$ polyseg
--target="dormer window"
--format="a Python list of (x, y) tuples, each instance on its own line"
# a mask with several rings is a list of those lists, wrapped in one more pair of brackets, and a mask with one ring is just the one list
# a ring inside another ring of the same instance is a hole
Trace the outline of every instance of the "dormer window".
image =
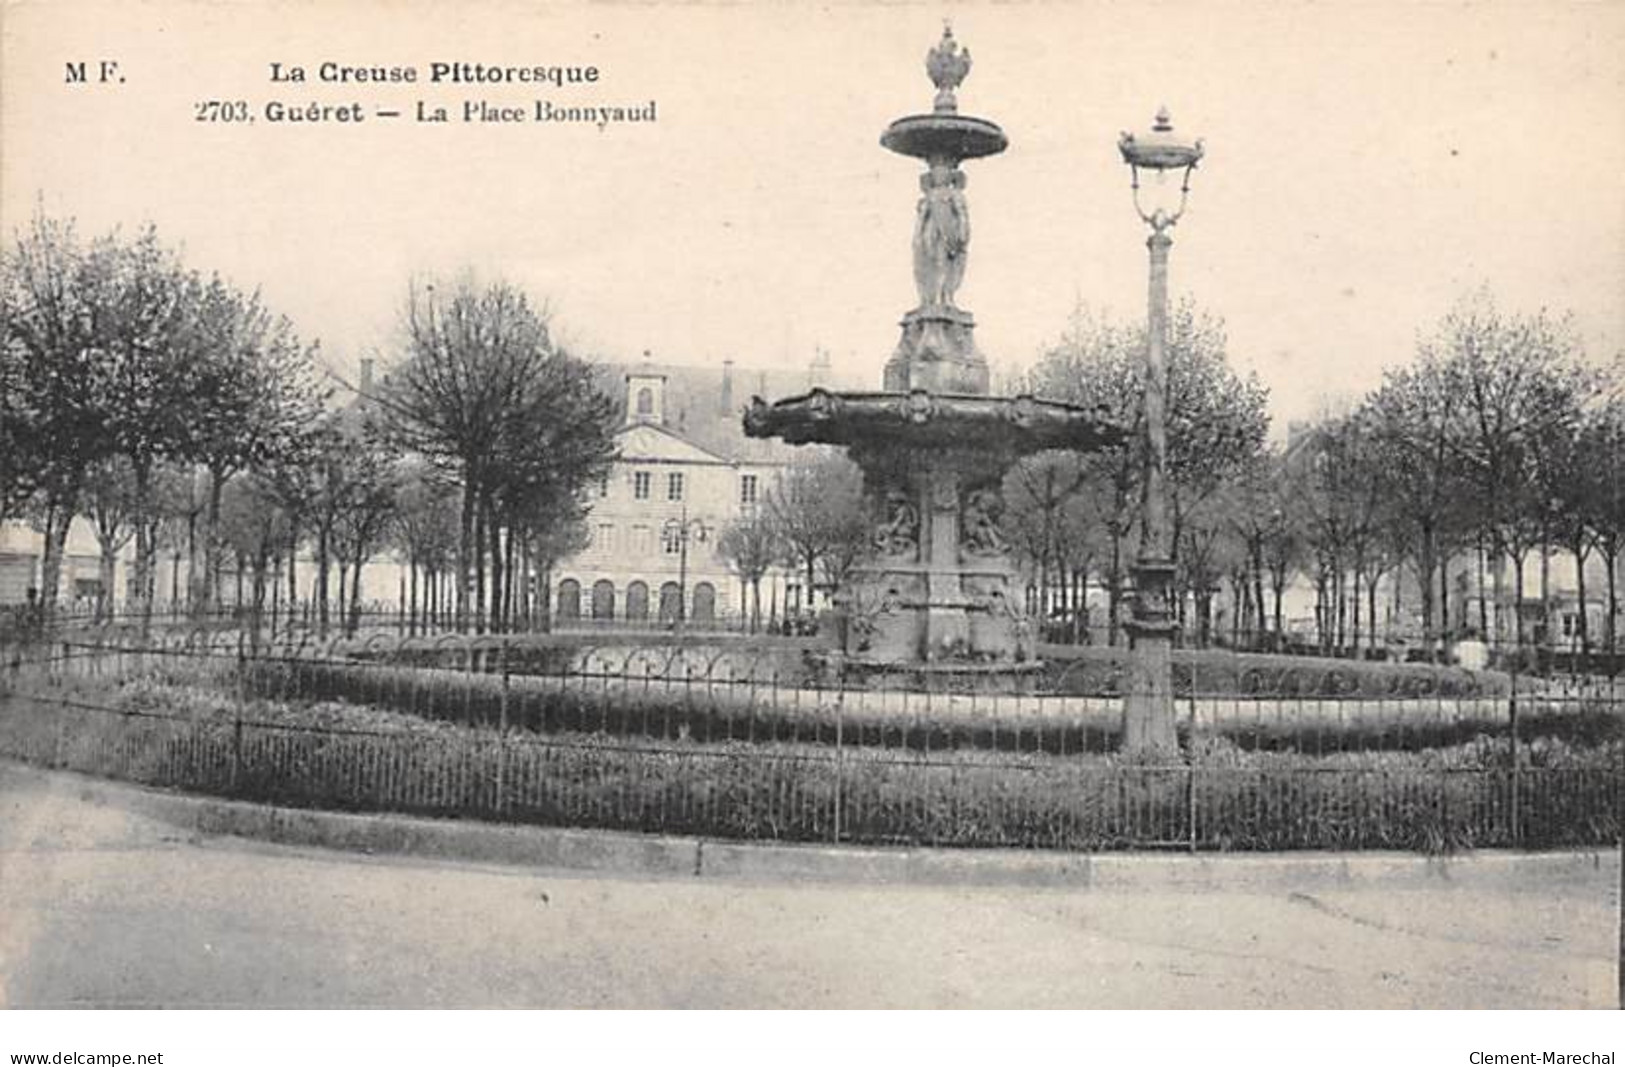
[(653, 417), (654, 411), (654, 397), (653, 390), (648, 387), (643, 387), (638, 390), (636, 397), (636, 414), (641, 419), (648, 419)]

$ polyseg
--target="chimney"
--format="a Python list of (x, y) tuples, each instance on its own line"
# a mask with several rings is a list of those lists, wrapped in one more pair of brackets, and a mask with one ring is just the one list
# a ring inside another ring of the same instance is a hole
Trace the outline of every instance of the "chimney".
[(733, 359), (725, 359), (723, 363), (723, 370), (721, 388), (719, 401), (720, 415), (725, 418), (733, 414)]
[(830, 384), (831, 368), (830, 355), (826, 349), (819, 348), (809, 365), (808, 378), (808, 389), (828, 386)]
[(370, 395), (372, 391), (374, 380), (374, 360), (370, 358), (362, 358), (360, 362), (359, 377), (359, 391), (363, 397)]

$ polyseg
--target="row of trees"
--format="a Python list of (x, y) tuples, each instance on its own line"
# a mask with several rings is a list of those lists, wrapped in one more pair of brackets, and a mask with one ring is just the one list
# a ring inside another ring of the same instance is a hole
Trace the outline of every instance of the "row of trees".
[[(1477, 588), (1486, 589), (1468, 626), (1488, 638), (1553, 641), (1551, 555), (1561, 551), (1575, 563), (1577, 645), (1589, 651), (1587, 561), (1600, 554), (1606, 581), (1605, 646), (1615, 648), (1618, 607), (1616, 580), (1625, 520), (1625, 405), (1620, 368), (1588, 364), (1571, 322), (1544, 311), (1509, 315), (1484, 292), (1464, 300), (1420, 343), (1414, 362), (1388, 371), (1381, 386), (1351, 410), (1321, 419), (1286, 465), (1303, 545), (1303, 564), (1321, 589), (1326, 640), (1361, 642), (1359, 598), (1344, 607), (1344, 588), (1366, 591), (1365, 634), (1374, 639), (1376, 586), (1386, 575), (1395, 589), (1416, 588), (1423, 636), (1429, 643), (1462, 625), (1450, 621), (1451, 576), (1467, 566)], [(1525, 598), (1526, 578), (1531, 567), (1539, 566), (1539, 596)], [(1528, 631), (1528, 620), (1538, 619), (1539, 635)]]
[[(1043, 618), (1058, 621), (1074, 641), (1083, 637), (1088, 589), (1095, 580), (1105, 587), (1107, 641), (1120, 642), (1129, 566), (1137, 552), (1143, 454), (1138, 445), (1144, 383), (1144, 326), (1122, 326), (1078, 309), (1062, 339), (1043, 353), (1034, 367), (1010, 387), (1094, 409), (1132, 431), (1131, 446), (1084, 455), (1046, 453), (1022, 461), (1006, 480), (1006, 533), (1035, 578), (1037, 607)], [(1212, 615), (1212, 572), (1220, 565), (1230, 488), (1260, 460), (1268, 431), (1267, 390), (1254, 377), (1240, 375), (1229, 365), (1222, 321), (1186, 300), (1171, 310), (1168, 336), (1167, 469), (1168, 510), (1182, 612), (1194, 610), (1197, 639), (1205, 642)]]
[[(315, 566), (305, 609), (315, 627), (358, 626), (365, 560), (388, 546), (405, 561), (411, 622), (500, 631), (545, 623), (552, 565), (583, 545), (584, 486), (606, 475), (613, 455), (614, 403), (595, 386), (590, 366), (553, 343), (548, 312), (510, 285), (467, 278), (410, 285), (386, 373), (337, 406), (317, 375), (317, 351), (255, 294), (189, 268), (149, 230), (83, 239), (71, 225), (38, 213), (0, 256), (0, 520), (26, 516), (43, 534), (41, 610), (54, 611), (69, 522), (82, 515), (102, 544), (104, 597), (111, 593), (114, 559), (134, 541), (130, 604), (146, 620), (156, 599), (156, 557), (167, 544), (189, 587), (168, 592), (199, 614), (216, 606), (226, 561), (255, 617), (303, 599), (295, 561), (308, 549)], [(1495, 586), (1495, 604), (1519, 601), (1526, 569), (1558, 551), (1607, 564), (1608, 647), (1615, 647), (1616, 581), (1625, 517), (1621, 479), (1625, 410), (1619, 376), (1587, 365), (1570, 323), (1546, 313), (1508, 315), (1479, 293), (1451, 312), (1368, 398), (1270, 446), (1264, 386), (1229, 366), (1223, 322), (1186, 301), (1169, 318), (1169, 515), (1185, 633), (1202, 645), (1213, 639), (1217, 599), (1228, 589), (1232, 635), (1284, 633), (1283, 596), (1294, 576), (1310, 577), (1319, 595), (1319, 637), (1330, 648), (1376, 641), (1378, 586), (1388, 583), (1390, 615), (1413, 588), (1423, 631), (1432, 641), (1448, 628), (1452, 570), (1465, 558)], [(1088, 455), (1046, 454), (1021, 462), (1006, 481), (1006, 535), (1030, 570), (1039, 613), (1082, 636), (1090, 587), (1104, 587), (1106, 639), (1118, 642), (1137, 539), (1142, 457), (1135, 446)], [(718, 550), (753, 590), (776, 565), (803, 572), (807, 589), (836, 586), (869, 546), (858, 472), (833, 453), (793, 466), (759, 507), (723, 532)], [(1141, 413), (1144, 330), (1079, 313), (1028, 374), (1006, 386), (1098, 409), (1132, 429)], [(1530, 611), (1511, 612), (1518, 639)], [(1481, 597), (1479, 629), (1491, 624)]]
[(116, 233), (86, 241), (68, 224), (37, 214), (0, 261), (0, 520), (26, 513), (44, 533), (39, 607), (48, 615), (54, 610), (68, 526), (77, 514), (89, 518), (101, 543), (105, 577), (117, 552), (134, 537), (134, 598), (151, 608), (159, 528), (174, 513), (178, 479), (186, 483), (194, 545), (201, 546), (189, 595), (200, 608), (208, 608), (220, 568), (222, 508), (228, 486), (249, 472), (271, 468), (299, 454), (303, 430), (316, 419), (324, 399), (314, 373), (314, 348), (299, 340), (288, 321), (267, 309), (257, 295), (184, 267), (150, 229), (127, 238)]
[[(1465, 299), (1420, 341), (1414, 361), (1388, 370), (1380, 387), (1347, 410), (1327, 412), (1277, 445), (1267, 441), (1266, 390), (1228, 366), (1222, 322), (1185, 302), (1170, 319), (1168, 491), (1181, 616), (1189, 639), (1204, 645), (1214, 638), (1215, 600), (1228, 591), (1231, 641), (1279, 642), (1286, 629), (1283, 595), (1294, 578), (1307, 578), (1317, 591), (1317, 637), (1326, 650), (1378, 642), (1378, 587), (1386, 589), (1388, 618), (1419, 616), (1421, 634), (1431, 647), (1450, 630), (1449, 597), (1466, 564), (1494, 593), (1478, 599), (1476, 629), (1489, 636), (1512, 620), (1507, 637), (1527, 642), (1526, 618), (1550, 616), (1550, 558), (1558, 550), (1577, 561), (1582, 605), (1587, 598), (1585, 561), (1600, 555), (1607, 578), (1606, 645), (1616, 647), (1617, 574), (1625, 522), (1625, 395), (1620, 368), (1589, 365), (1570, 322), (1547, 312), (1508, 314), (1482, 291)], [(1088, 587), (1104, 586), (1106, 640), (1121, 641), (1121, 595), (1137, 545), (1142, 455), (1131, 447), (1090, 456), (1042, 455), (1020, 464), (1006, 485), (1008, 533), (1034, 576), (1040, 610), (1082, 634)], [(1079, 312), (1067, 332), (1014, 387), (1099, 408), (1131, 427), (1138, 417), (1143, 383), (1143, 327), (1115, 325)], [(1539, 605), (1520, 604), (1526, 570), (1539, 562)], [(1591, 645), (1583, 609), (1576, 616), (1579, 646)], [(1510, 609), (1491, 619), (1491, 602)]]
[(776, 484), (769, 489), (761, 505), (744, 513), (721, 532), (717, 546), (718, 556), (734, 570), (750, 593), (748, 611), (752, 631), (761, 626), (761, 581), (776, 567), (792, 568), (804, 577), (809, 606), (814, 589), (838, 587), (872, 545), (873, 527), (864, 504), (862, 475), (856, 465), (839, 453), (819, 451), (786, 468)]
[[(305, 611), (324, 633), (335, 620), (354, 631), (361, 608), (361, 568), (380, 548), (397, 547), (408, 563), (411, 610), (461, 629), (508, 629), (544, 610), (547, 568), (581, 543), (581, 486), (605, 474), (612, 455), (612, 403), (593, 384), (589, 366), (552, 343), (547, 313), (510, 285), (460, 278), (448, 285), (413, 284), (406, 303), (397, 357), (382, 382), (336, 408), (317, 371), (317, 351), (253, 294), (186, 267), (152, 230), (82, 239), (73, 226), (39, 213), (0, 255), (0, 521), (26, 517), (44, 534), (37, 608), (48, 619), (55, 610), (69, 523), (82, 516), (101, 541), (103, 616), (110, 605), (115, 560), (133, 538), (135, 547), (128, 603), (145, 624), (152, 620), (157, 553), (168, 544), (178, 577), (184, 554), (189, 587), (168, 592), (197, 616), (215, 609), (227, 558), (233, 560), (239, 602), (275, 616), (284, 575), (290, 614), (301, 600), (296, 560), (308, 547), (316, 568)], [(541, 574), (544, 588), (519, 577)]]

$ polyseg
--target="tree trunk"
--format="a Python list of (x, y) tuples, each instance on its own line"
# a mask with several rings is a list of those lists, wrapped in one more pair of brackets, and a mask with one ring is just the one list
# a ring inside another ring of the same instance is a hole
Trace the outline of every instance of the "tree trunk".
[[(1255, 614), (1255, 620), (1249, 620), (1249, 626), (1255, 626), (1260, 635), (1267, 627), (1265, 595), (1264, 590), (1264, 567), (1261, 543), (1256, 542), (1250, 553), (1250, 560), (1252, 583), (1252, 592)], [(1257, 639), (1256, 635), (1251, 643), (1257, 648)]]
[(1277, 651), (1284, 647), (1284, 617), (1283, 602), (1285, 581), (1276, 581), (1272, 579), (1273, 607), (1273, 627), (1274, 635), (1272, 641), (1273, 649)]
[(1494, 644), (1498, 648), (1505, 643), (1506, 630), (1504, 606), (1506, 598), (1504, 558), (1498, 550), (1494, 553), (1494, 566), (1492, 572), (1492, 585), (1495, 610), (1493, 618), (1494, 636)]
[(316, 587), (314, 595), (318, 634), (324, 640), (327, 635), (329, 622), (330, 536), (328, 523), (325, 519), (319, 523), (317, 532)]
[(1618, 542), (1610, 537), (1603, 546), (1603, 554), (1606, 565), (1607, 615), (1605, 622), (1605, 635), (1610, 662), (1609, 673), (1611, 677), (1617, 673), (1617, 620), (1618, 610), (1617, 587), (1617, 566), (1620, 555)]
[(1114, 529), (1112, 537), (1112, 545), (1108, 591), (1108, 646), (1117, 647), (1120, 643), (1121, 615), (1121, 591), (1123, 574), (1122, 557), (1122, 538)]
[(135, 501), (134, 515), (135, 527), (135, 554), (131, 584), (134, 591), (135, 603), (126, 605), (126, 612), (135, 611), (141, 621), (142, 635), (150, 633), (156, 552), (156, 524), (152, 518), (155, 508), (151, 496), (151, 459), (135, 455), (131, 460), (132, 477)]
[(1523, 552), (1513, 554), (1512, 558), (1514, 569), (1514, 620), (1517, 645), (1521, 649), (1525, 643), (1524, 613), (1521, 609), (1522, 605), (1522, 593), (1524, 586), (1524, 566), (1525, 556)]
[(489, 613), (491, 621), (490, 630), (495, 633), (507, 632), (506, 621), (504, 615), (506, 596), (506, 571), (501, 522), (488, 502), (483, 509), (485, 526), (489, 543), (490, 571), (490, 592)]
[(1482, 531), (1477, 533), (1476, 556), (1476, 569), (1479, 621), (1479, 634), (1481, 639), (1490, 640), (1488, 605), (1486, 597), (1485, 576), (1486, 557)]
[(257, 650), (260, 644), (261, 631), (267, 582), (267, 570), (269, 566), (269, 549), (263, 547), (253, 562), (252, 600), (250, 611), (251, 626), (250, 631), (250, 649)]
[(336, 552), (335, 567), (338, 578), (338, 584), (336, 602), (336, 625), (341, 634), (347, 630), (347, 621), (348, 559), (343, 555)]
[(553, 604), (554, 591), (552, 581), (554, 563), (552, 558), (536, 562), (537, 595), (535, 599), (536, 611), (536, 625), (538, 632), (548, 633), (552, 632)]
[[(1589, 552), (1589, 548), (1582, 537), (1570, 546), (1576, 562), (1578, 608), (1576, 622), (1578, 643), (1581, 657), (1588, 657), (1590, 652), (1585, 565)], [(1578, 657), (1574, 666), (1578, 669)]]
[(281, 577), (281, 559), (279, 554), (272, 559), (272, 569), (269, 581), (271, 595), (269, 616), (270, 630), (270, 637), (274, 641), (278, 632), (280, 600), (280, 594), (282, 586)]
[(73, 507), (50, 501), (46, 506), (39, 597), (39, 612), (42, 623), (48, 627), (54, 618), (59, 597), (66, 540), (74, 513)]
[(197, 594), (194, 601), (194, 609), (199, 616), (206, 615), (215, 605), (215, 589), (219, 578), (220, 558), (219, 529), (221, 501), (225, 482), (230, 475), (212, 467), (208, 471), (208, 489), (206, 498), (203, 546), (203, 564), (201, 581), (196, 584)]
[(1351, 643), (1351, 648), (1354, 658), (1358, 658), (1361, 643), (1362, 631), (1361, 627), (1362, 621), (1360, 595), (1361, 586), (1365, 577), (1363, 564), (1357, 562), (1353, 571), (1353, 594), (1351, 598), (1351, 620), (1352, 624)]
[(1368, 641), (1368, 647), (1373, 651), (1378, 648), (1377, 621), (1377, 591), (1381, 578), (1381, 573), (1374, 573), (1369, 576), (1367, 593), (1368, 619), (1370, 635)]
[(1548, 651), (1555, 648), (1555, 636), (1552, 617), (1552, 607), (1550, 593), (1550, 548), (1544, 531), (1539, 549), (1541, 618), (1543, 631), (1543, 639), (1542, 644)]
[(1424, 650), (1431, 662), (1436, 649), (1435, 605), (1433, 580), (1435, 567), (1436, 538), (1432, 528), (1424, 524), (1421, 530), (1417, 563), (1422, 620)]
[(457, 582), (455, 610), (455, 628), (458, 633), (468, 633), (475, 599), (474, 584), (475, 520), (476, 502), (473, 480), (465, 466), (465, 473), (461, 504), (457, 566)]
[(486, 519), (487, 511), (482, 498), (475, 499), (473, 542), (474, 582), (473, 616), (474, 632), (480, 634), (486, 632), (487, 619), (486, 598)]
[(362, 582), (365, 554), (358, 550), (354, 558), (351, 586), (349, 619), (347, 627), (348, 635), (353, 638), (358, 633), (362, 603)]
[(99, 588), (95, 612), (95, 623), (106, 624), (113, 622), (113, 604), (118, 545), (107, 539), (102, 539), (100, 543), (99, 578)]
[(296, 616), (298, 605), (297, 568), (296, 564), (299, 539), (297, 530), (292, 530), (290, 536), (287, 551), (288, 566), (287, 571), (288, 615), (290, 624)]
[(418, 561), (414, 555), (409, 554), (407, 565), (408, 594), (406, 602), (403, 606), (407, 614), (409, 636), (416, 637), (418, 633), (418, 610), (419, 606), (418, 597)]

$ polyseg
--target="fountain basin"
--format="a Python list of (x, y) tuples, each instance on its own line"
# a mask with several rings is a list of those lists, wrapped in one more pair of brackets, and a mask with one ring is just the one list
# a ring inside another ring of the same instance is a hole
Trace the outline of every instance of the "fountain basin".
[(1020, 455), (1047, 449), (1095, 450), (1123, 443), (1128, 433), (1100, 411), (1029, 396), (1005, 397), (963, 394), (938, 394), (922, 389), (900, 392), (835, 392), (818, 389), (769, 404), (757, 397), (745, 414), (744, 431), (753, 437), (777, 437), (793, 444), (811, 443), (919, 447), (974, 445), (984, 451)]
[[(756, 397), (743, 420), (747, 435), (842, 446), (863, 472), (869, 545), (836, 596), (841, 658), (883, 688), (932, 675), (990, 676), (1023, 672), (1036, 662), (1036, 633), (1026, 613), (1022, 580), (1000, 526), (1003, 478), (1020, 456), (1048, 449), (1090, 451), (1122, 443), (1127, 433), (1100, 413), (1073, 405), (1033, 398), (934, 393), (930, 391), (836, 392), (819, 389), (770, 404)], [(895, 671), (890, 682), (877, 678)]]
[(988, 120), (955, 114), (921, 114), (896, 119), (881, 136), (881, 145), (894, 152), (919, 159), (947, 159), (960, 160), (986, 157), (1004, 151), (1008, 144), (1007, 136), (999, 126)]

